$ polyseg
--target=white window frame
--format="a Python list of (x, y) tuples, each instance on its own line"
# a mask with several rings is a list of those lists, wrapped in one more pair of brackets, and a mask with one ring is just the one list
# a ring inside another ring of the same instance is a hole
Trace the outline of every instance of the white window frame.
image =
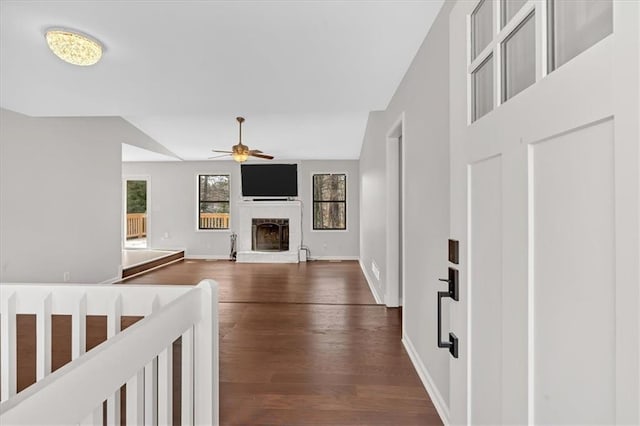
[[(516, 32), (522, 29), (522, 28), (529, 19), (534, 19), (534, 26), (536, 20), (540, 18), (532, 11), (530, 14), (525, 16), (514, 28), (511, 32), (506, 35), (503, 41), (500, 45), (501, 53), (501, 61), (500, 66), (503, 68), (500, 70), (501, 76), (505, 74), (507, 66), (507, 62), (508, 61), (504, 60), (506, 48), (508, 42)], [(504, 77), (499, 80), (501, 85), (500, 90), (500, 94), (501, 104), (506, 102), (511, 98), (507, 98), (507, 92), (506, 94), (507, 86), (507, 81)], [(538, 80), (538, 76), (536, 74), (536, 78), (531, 85), (535, 84)], [(519, 93), (515, 93), (512, 97), (517, 95)]]
[(467, 17), (467, 59), (468, 63), (467, 74), (467, 122), (469, 126), (492, 113), (490, 112), (474, 121), (473, 112), (473, 73), (489, 56), (493, 54), (493, 91), (494, 110), (504, 103), (502, 99), (503, 85), (502, 79), (503, 69), (503, 52), (502, 45), (521, 24), (528, 18), (530, 14), (535, 13), (536, 39), (536, 77), (535, 82), (539, 81), (547, 75), (547, 16), (548, 0), (530, 0), (524, 4), (520, 10), (501, 29), (502, 19), (502, 0), (484, 0), (493, 2), (493, 38), (487, 47), (477, 55), (475, 59), (472, 59), (473, 49), (472, 14), (483, 0), (478, 0), (473, 10)]
[[(231, 173), (227, 172), (222, 173), (213, 171), (215, 172), (202, 172), (196, 173), (195, 180), (195, 202), (196, 206), (195, 223), (195, 232), (203, 232), (207, 233), (212, 232), (216, 233), (223, 232), (231, 233), (232, 227), (233, 216), (231, 213), (231, 198), (231, 186), (232, 178)], [(210, 176), (208, 175), (223, 176), (228, 176), (229, 182), (229, 224), (228, 228), (220, 229), (202, 229), (199, 227), (200, 215), (200, 195), (199, 188), (200, 176)]]
[[(545, 6), (545, 13), (544, 17), (546, 22), (545, 31), (545, 46), (544, 44), (545, 52), (545, 74), (550, 74), (566, 64), (558, 65), (555, 62), (555, 39), (554, 22), (556, 18), (554, 10), (554, 3), (562, 0), (544, 0)], [(612, 32), (604, 38), (611, 36), (615, 30), (615, 22), (613, 22)], [(583, 53), (585, 51), (581, 51), (577, 56)], [(584, 50), (590, 49), (593, 45)], [(613, 4), (616, 0), (612, 0)]]

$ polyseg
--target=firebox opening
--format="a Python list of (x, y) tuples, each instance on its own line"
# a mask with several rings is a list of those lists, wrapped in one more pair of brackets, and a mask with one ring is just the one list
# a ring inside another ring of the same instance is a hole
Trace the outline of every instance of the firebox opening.
[(289, 251), (289, 219), (267, 218), (253, 219), (252, 220), (252, 251)]

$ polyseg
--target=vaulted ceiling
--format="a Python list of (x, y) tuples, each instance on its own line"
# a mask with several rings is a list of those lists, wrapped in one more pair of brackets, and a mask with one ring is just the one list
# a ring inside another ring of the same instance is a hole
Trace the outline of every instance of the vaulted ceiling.
[[(385, 108), (442, 6), (442, 0), (412, 1), (21, 1), (1, 0), (0, 7), (0, 103), (2, 107), (33, 116), (121, 116), (186, 161), (206, 159), (214, 148), (227, 149), (237, 141), (237, 115), (245, 116), (243, 143), (273, 154), (279, 159), (358, 159), (368, 112)], [(43, 34), (50, 27), (68, 28), (91, 35), (106, 46), (102, 60), (93, 67), (78, 67), (62, 62), (48, 50)]]

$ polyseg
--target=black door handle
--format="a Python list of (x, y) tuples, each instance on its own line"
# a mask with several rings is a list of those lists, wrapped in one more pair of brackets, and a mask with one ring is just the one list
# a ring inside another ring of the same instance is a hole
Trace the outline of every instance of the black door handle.
[(457, 301), (459, 300), (458, 287), (458, 272), (456, 269), (449, 267), (449, 277), (445, 279), (439, 279), (439, 281), (448, 282), (449, 286), (448, 291), (440, 291), (436, 294), (438, 298), (437, 303), (437, 343), (439, 348), (448, 348), (450, 353), (454, 358), (458, 358), (458, 339), (453, 332), (449, 332), (449, 341), (442, 341), (441, 321), (442, 309), (442, 298), (449, 297)]

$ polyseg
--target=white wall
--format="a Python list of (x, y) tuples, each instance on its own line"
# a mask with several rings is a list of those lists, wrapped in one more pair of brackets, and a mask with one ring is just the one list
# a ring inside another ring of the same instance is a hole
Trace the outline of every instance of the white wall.
[[(207, 162), (123, 162), (123, 178), (149, 177), (150, 189), (148, 215), (148, 236), (149, 246), (153, 248), (174, 248), (186, 249), (186, 256), (210, 258), (227, 258), (230, 250), (230, 233), (236, 231), (234, 219), (238, 213), (236, 202), (242, 199), (241, 194), (240, 165), (232, 161), (211, 161)], [(299, 197), (303, 204), (303, 244), (309, 247), (313, 258), (357, 258), (359, 250), (359, 212), (358, 161), (354, 160), (335, 161), (289, 161), (285, 163), (298, 163), (298, 173)], [(347, 174), (347, 231), (312, 231), (311, 173), (338, 172)], [(197, 189), (196, 182), (197, 174), (230, 174), (231, 183), (230, 230), (201, 231), (197, 229)]]
[[(386, 285), (383, 272), (386, 268), (386, 182), (385, 137), (387, 130), (385, 126), (385, 112), (371, 112), (368, 119), (360, 159), (360, 205), (361, 209), (360, 226), (360, 261), (366, 276), (376, 294), (376, 298), (379, 302), (384, 300)], [(380, 271), (377, 278), (374, 272), (374, 267)]]
[[(331, 161), (325, 160), (319, 161), (299, 161), (299, 192), (303, 205), (303, 243), (310, 248), (312, 258), (351, 259), (359, 258), (360, 211), (359, 200), (359, 160), (335, 160)], [(318, 173), (347, 173), (347, 231), (312, 231), (312, 175)]]
[[(361, 260), (367, 276), (382, 297), (386, 293), (385, 272), (388, 261), (385, 254), (386, 238), (386, 154), (387, 134), (404, 113), (404, 170), (405, 174), (404, 207), (405, 279), (403, 316), (404, 322), (404, 341), (423, 380), (426, 384), (437, 407), (446, 413), (449, 396), (449, 352), (436, 346), (436, 292), (446, 287), (437, 280), (447, 274), (447, 241), (449, 237), (449, 91), (449, 70), (448, 15), (454, 2), (446, 2), (390, 103), (386, 111), (370, 113), (360, 159), (361, 181)], [(372, 260), (380, 269), (380, 280), (376, 279), (371, 269)], [(447, 335), (447, 308), (443, 316), (443, 335)]]
[(125, 139), (131, 141), (139, 136), (134, 129), (116, 118), (32, 118), (0, 108), (0, 282), (62, 282), (64, 272), (69, 272), (71, 282), (95, 283), (118, 277), (121, 261), (120, 240), (121, 218), (121, 142)]

